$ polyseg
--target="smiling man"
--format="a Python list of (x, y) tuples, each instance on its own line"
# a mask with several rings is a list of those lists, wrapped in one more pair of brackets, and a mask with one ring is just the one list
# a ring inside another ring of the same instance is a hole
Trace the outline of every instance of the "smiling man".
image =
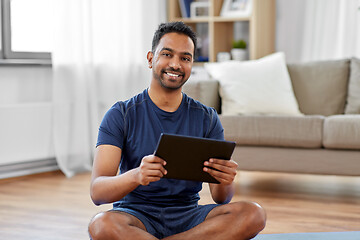
[[(152, 68), (154, 65), (153, 74), (153, 79), (158, 81), (163, 88), (167, 88), (175, 90), (181, 88), (188, 78), (189, 78), (193, 60), (193, 53), (187, 51), (194, 47), (192, 40), (185, 35), (177, 33), (168, 33), (169, 35), (165, 37), (159, 43), (155, 51), (149, 52), (147, 58), (149, 63), (149, 67)], [(173, 48), (166, 47), (171, 45)], [(173, 57), (175, 54), (176, 58)], [(154, 60), (154, 55), (156, 57)], [(178, 48), (180, 47), (184, 49)]]
[(89, 232), (92, 239), (127, 239), (131, 240), (152, 239), (202, 239), (213, 240), (250, 239), (265, 227), (265, 212), (258, 204), (249, 202), (230, 202), (234, 192), (233, 183), (236, 173), (237, 165), (233, 160), (210, 159), (204, 163), (204, 170), (218, 180), (221, 184), (209, 184), (211, 195), (216, 204), (198, 205), (199, 193), (202, 187), (202, 182), (162, 178), (166, 173), (166, 161), (153, 155), (157, 143), (161, 133), (168, 133), (224, 140), (223, 130), (216, 111), (192, 99), (182, 92), (182, 87), (190, 76), (196, 47), (196, 37), (193, 31), (182, 22), (174, 22), (160, 25), (153, 37), (152, 51), (147, 54), (148, 65), (152, 72), (152, 79), (148, 89), (128, 100), (117, 102), (106, 114), (100, 126), (91, 182), (91, 198), (96, 205), (113, 203), (113, 209), (96, 215), (89, 224)]

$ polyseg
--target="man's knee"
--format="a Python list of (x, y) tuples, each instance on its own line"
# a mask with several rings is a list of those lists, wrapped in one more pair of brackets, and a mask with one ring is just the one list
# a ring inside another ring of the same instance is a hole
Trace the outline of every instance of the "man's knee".
[(251, 221), (254, 222), (258, 223), (259, 225), (263, 225), (262, 229), (264, 226), (265, 228), (266, 217), (266, 213), (264, 209), (258, 204), (254, 202), (242, 202), (240, 208), (241, 208), (245, 209), (245, 213), (249, 213), (247, 215), (249, 216)]
[(245, 221), (249, 228), (255, 230), (253, 231), (257, 233), (264, 229), (266, 222), (266, 213), (264, 209), (258, 204), (253, 202), (235, 202), (232, 207), (233, 209), (233, 214), (235, 214), (241, 221)]
[(111, 218), (107, 212), (102, 212), (104, 213), (99, 213), (93, 217), (89, 224), (88, 228), (91, 239), (96, 240), (94, 239), (99, 239), (104, 238), (106, 233), (108, 232), (107, 229), (108, 227), (112, 226), (110, 217)]
[(89, 232), (90, 236), (93, 240), (102, 239), (110, 239), (116, 234), (116, 230), (120, 230), (121, 226), (124, 225), (128, 224), (129, 220), (128, 219), (125, 215), (112, 212), (103, 212), (94, 216), (92, 220), (90, 221), (89, 226)]

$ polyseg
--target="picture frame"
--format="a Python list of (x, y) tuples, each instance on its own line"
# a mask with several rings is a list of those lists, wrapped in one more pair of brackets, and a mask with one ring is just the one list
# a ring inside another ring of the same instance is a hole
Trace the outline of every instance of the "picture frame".
[(220, 15), (223, 17), (250, 17), (252, 12), (252, 0), (224, 0)]
[(209, 2), (192, 2), (190, 6), (190, 17), (193, 18), (204, 17), (208, 17), (209, 15)]

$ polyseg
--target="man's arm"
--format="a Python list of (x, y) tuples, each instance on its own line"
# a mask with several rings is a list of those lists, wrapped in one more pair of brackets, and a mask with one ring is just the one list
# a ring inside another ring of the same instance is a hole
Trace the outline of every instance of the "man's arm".
[[(213, 200), (217, 203), (226, 203), (230, 202), (232, 198), (234, 193), (234, 189), (233, 182), (235, 178), (236, 174), (237, 167), (237, 163), (232, 160), (211, 159), (203, 164), (205, 164), (204, 171), (207, 172), (220, 182), (220, 184), (215, 184), (209, 183), (211, 193)], [(210, 169), (212, 168), (217, 170)]]
[(90, 192), (93, 202), (97, 205), (114, 202), (121, 199), (140, 185), (147, 185), (151, 182), (158, 181), (162, 176), (166, 174), (166, 170), (162, 167), (166, 164), (164, 160), (153, 155), (149, 155), (144, 157), (139, 167), (130, 170), (120, 175), (117, 175), (118, 168), (120, 163), (122, 153), (120, 148), (110, 145), (99, 145), (96, 149), (92, 172)]

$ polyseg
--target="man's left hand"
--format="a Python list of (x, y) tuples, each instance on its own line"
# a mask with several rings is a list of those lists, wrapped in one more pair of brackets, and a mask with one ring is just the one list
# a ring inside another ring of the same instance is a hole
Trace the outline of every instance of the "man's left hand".
[(222, 184), (227, 185), (232, 184), (235, 178), (237, 171), (236, 172), (238, 165), (235, 161), (231, 160), (226, 160), (210, 158), (209, 161), (205, 161), (203, 171), (207, 172)]

